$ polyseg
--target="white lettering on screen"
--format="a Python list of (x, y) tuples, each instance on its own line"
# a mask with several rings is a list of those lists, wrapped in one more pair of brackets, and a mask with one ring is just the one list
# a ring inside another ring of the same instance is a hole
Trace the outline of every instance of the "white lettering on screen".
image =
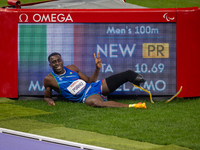
[(34, 14), (33, 17), (33, 21), (36, 22), (73, 22), (73, 20), (70, 14), (69, 13), (66, 17), (64, 14)]

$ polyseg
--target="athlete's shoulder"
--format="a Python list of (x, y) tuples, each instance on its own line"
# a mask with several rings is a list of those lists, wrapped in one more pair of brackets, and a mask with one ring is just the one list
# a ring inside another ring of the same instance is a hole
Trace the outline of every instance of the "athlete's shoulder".
[(43, 82), (45, 86), (49, 86), (52, 82), (53, 79), (54, 81), (54, 78), (50, 72), (44, 79)]
[(79, 68), (72, 64), (65, 67), (67, 68), (78, 73), (80, 71)]
[(46, 79), (53, 78), (53, 76), (50, 72), (45, 78)]
[(43, 83), (46, 91), (46, 89), (51, 89), (49, 90), (53, 89), (55, 89), (53, 90), (59, 93), (60, 93), (58, 84), (57, 83), (55, 79), (51, 73), (49, 74), (44, 78)]

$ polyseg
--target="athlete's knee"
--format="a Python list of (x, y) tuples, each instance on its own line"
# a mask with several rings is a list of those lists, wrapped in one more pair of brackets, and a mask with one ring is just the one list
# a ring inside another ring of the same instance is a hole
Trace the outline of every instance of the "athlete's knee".
[(131, 70), (126, 70), (125, 72), (130, 73), (135, 72)]
[(126, 76), (135, 78), (138, 74), (132, 70), (127, 70), (126, 72), (125, 70), (125, 74)]
[(95, 95), (88, 97), (86, 100), (86, 105), (93, 107), (102, 107), (103, 100), (102, 99), (102, 98), (97, 95)]
[(93, 105), (93, 107), (102, 107), (103, 105), (102, 106), (103, 101), (98, 100), (94, 100)]
[(92, 99), (87, 103), (85, 104), (92, 107), (102, 107), (102, 102), (100, 100)]

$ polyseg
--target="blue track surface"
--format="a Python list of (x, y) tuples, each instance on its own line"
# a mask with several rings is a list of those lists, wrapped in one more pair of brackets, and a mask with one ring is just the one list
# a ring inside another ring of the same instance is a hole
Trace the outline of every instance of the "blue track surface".
[(26, 138), (12, 135), (0, 133), (0, 150), (81, 150), (78, 148), (76, 148), (63, 145), (56, 144), (42, 141)]

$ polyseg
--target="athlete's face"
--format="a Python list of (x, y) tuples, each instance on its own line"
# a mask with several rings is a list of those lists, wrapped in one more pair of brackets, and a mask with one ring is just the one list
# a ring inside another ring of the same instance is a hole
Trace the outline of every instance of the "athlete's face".
[(63, 61), (61, 57), (62, 56), (56, 55), (52, 56), (50, 58), (50, 64), (49, 64), (51, 68), (52, 66), (52, 68), (54, 72), (54, 73), (59, 74), (63, 74), (64, 73), (63, 62)]

